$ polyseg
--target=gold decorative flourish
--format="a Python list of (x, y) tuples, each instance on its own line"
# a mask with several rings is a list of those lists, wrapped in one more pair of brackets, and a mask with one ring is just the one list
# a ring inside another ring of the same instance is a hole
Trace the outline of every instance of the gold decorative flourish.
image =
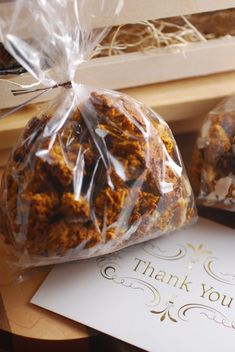
[(183, 245), (179, 244), (176, 246), (178, 247), (175, 253), (171, 254), (167, 253), (167, 251), (162, 249), (158, 246), (156, 245), (156, 241), (151, 241), (153, 242), (147, 242), (142, 245), (143, 250), (148, 254), (149, 254), (154, 257), (164, 260), (174, 261), (175, 260), (179, 260), (185, 257), (186, 253), (187, 253), (186, 249)]
[(218, 281), (229, 285), (235, 285), (235, 275), (233, 274), (219, 272), (215, 272), (215, 271), (213, 267), (216, 261), (218, 261), (218, 258), (214, 257), (209, 257), (204, 261), (203, 265), (204, 269), (209, 276)]
[(213, 321), (218, 324), (222, 324), (225, 327), (235, 329), (235, 321), (233, 321), (226, 317), (224, 314), (217, 310), (209, 306), (197, 303), (192, 303), (184, 305), (178, 309), (178, 316), (180, 319), (184, 321), (188, 321), (187, 316), (189, 311), (194, 310), (199, 310), (199, 314), (200, 314)]
[(191, 270), (194, 264), (200, 260), (204, 255), (208, 255), (212, 254), (212, 251), (204, 249), (204, 245), (202, 244), (197, 245), (199, 246), (195, 246), (190, 243), (185, 244), (191, 249), (193, 253), (191, 257), (190, 258), (190, 262), (188, 268)]
[(197, 245), (199, 246), (195, 246), (190, 243), (187, 243), (187, 245), (191, 250), (192, 248), (193, 253), (193, 257), (197, 260), (198, 260), (200, 256), (204, 255), (208, 255), (213, 253), (211, 252), (213, 251), (207, 250), (204, 249), (204, 245), (202, 244)]
[(170, 312), (170, 311), (174, 306), (174, 302), (171, 300), (167, 302), (166, 306), (163, 310), (157, 311), (153, 310), (149, 311), (154, 314), (158, 314), (162, 316), (160, 316), (160, 321), (162, 322), (167, 318), (171, 320), (172, 322), (177, 323), (177, 320), (173, 317), (172, 316)]
[(96, 261), (98, 266), (102, 265), (100, 264), (102, 263), (111, 261), (115, 260), (119, 260), (123, 258), (122, 257), (121, 253), (124, 253), (125, 251), (126, 250), (121, 250), (123, 251), (116, 252), (109, 254), (104, 255), (97, 258)]
[(119, 276), (118, 272), (120, 268), (119, 264), (113, 261), (111, 256), (105, 256), (107, 257), (98, 258), (97, 263), (101, 273), (102, 277), (115, 283), (123, 286), (129, 288), (136, 290), (139, 290), (146, 294), (150, 294), (151, 297), (145, 305), (153, 307), (159, 304), (161, 298), (158, 290), (154, 286), (147, 282), (143, 280), (133, 277)]

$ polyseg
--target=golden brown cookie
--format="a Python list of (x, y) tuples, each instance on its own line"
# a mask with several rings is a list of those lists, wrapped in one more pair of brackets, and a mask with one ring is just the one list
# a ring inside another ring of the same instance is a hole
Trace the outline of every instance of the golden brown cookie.
[(202, 127), (193, 155), (191, 164), (190, 177), (194, 190), (197, 196), (198, 203), (206, 206), (219, 208), (231, 211), (235, 211), (235, 102), (234, 98), (230, 98), (225, 102), (209, 114)]
[[(151, 110), (123, 95), (106, 91), (93, 91), (82, 103), (74, 107), (63, 123), (52, 113), (33, 118), (26, 128), (12, 155), (5, 172), (2, 183), (4, 194), (1, 198), (1, 211), (5, 218), (6, 236), (19, 252), (28, 257), (26, 265), (39, 265), (83, 258), (110, 252), (131, 244), (155, 237), (178, 228), (191, 222), (195, 215), (194, 203), (190, 185), (184, 171), (175, 142), (168, 126)], [(53, 132), (49, 133), (48, 123)]]

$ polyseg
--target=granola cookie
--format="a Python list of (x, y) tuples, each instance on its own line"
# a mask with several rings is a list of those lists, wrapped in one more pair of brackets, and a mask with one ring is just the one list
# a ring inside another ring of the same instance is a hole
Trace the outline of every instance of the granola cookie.
[(202, 127), (192, 158), (190, 174), (192, 185), (197, 196), (198, 203), (206, 206), (224, 209), (231, 211), (235, 211), (235, 108), (235, 99), (231, 98), (209, 114)]
[(4, 236), (22, 253), (28, 257), (28, 266), (33, 263), (38, 265), (71, 260), (107, 253), (134, 243), (150, 239), (190, 223), (195, 216), (194, 203), (190, 185), (183, 168), (177, 147), (169, 128), (154, 112), (141, 104), (121, 94), (105, 91), (92, 91), (87, 98), (78, 104), (74, 108), (62, 123), (51, 113), (36, 117), (30, 121), (9, 160), (2, 182), (1, 211), (6, 231)]

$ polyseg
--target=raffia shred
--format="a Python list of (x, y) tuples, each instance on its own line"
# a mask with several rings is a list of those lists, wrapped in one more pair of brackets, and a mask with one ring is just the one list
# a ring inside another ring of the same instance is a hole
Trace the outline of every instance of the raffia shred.
[[(143, 21), (133, 24), (128, 24), (112, 27), (111, 31), (97, 47), (92, 55), (93, 58), (98, 57), (102, 57), (118, 55), (126, 53), (139, 52), (150, 52), (155, 49), (160, 48), (170, 48), (173, 50), (180, 50), (190, 43), (201, 42), (222, 37), (230, 37), (235, 34), (232, 33), (228, 23), (228, 15), (231, 23), (231, 18), (235, 18), (235, 9), (223, 11), (218, 11), (206, 14), (183, 16), (175, 17), (164, 19), (148, 21)], [(219, 29), (214, 27), (215, 23), (219, 23)]]

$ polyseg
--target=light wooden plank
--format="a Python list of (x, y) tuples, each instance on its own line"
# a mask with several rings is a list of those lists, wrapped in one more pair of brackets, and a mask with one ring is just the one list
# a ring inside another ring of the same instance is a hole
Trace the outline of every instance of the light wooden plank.
[(145, 103), (145, 104), (154, 108), (158, 107), (159, 108), (167, 106), (178, 105), (187, 103), (200, 102), (221, 98), (235, 93), (235, 72), (229, 72), (225, 73), (221, 73), (202, 77), (197, 77), (188, 79), (162, 83), (138, 87), (130, 88), (122, 90), (125, 93)]
[[(157, 49), (149, 54), (139, 53), (134, 53), (102, 58), (94, 59), (84, 64), (78, 68), (75, 81), (97, 87), (103, 87), (113, 89), (119, 89), (155, 83), (164, 82), (192, 77), (207, 75), (219, 72), (223, 72), (235, 70), (235, 38), (219, 39), (206, 42), (190, 44), (182, 48), (174, 49)], [(35, 95), (36, 94), (30, 94), (14, 97), (10, 90), (16, 87), (5, 81), (0, 81), (0, 90), (1, 94), (0, 105), (0, 109), (11, 107), (19, 104)], [(31, 84), (37, 82), (30, 74), (26, 73), (18, 76), (10, 77), (4, 77), (20, 84)], [(36, 99), (35, 102), (46, 101), (51, 99), (58, 93), (54, 90), (48, 94), (45, 94)], [(42, 88), (42, 85), (37, 86)]]
[[(170, 82), (132, 88), (122, 90), (123, 93), (127, 94), (151, 107), (161, 115), (169, 122), (194, 119), (198, 119), (198, 116), (204, 116), (210, 110), (225, 96), (235, 93), (235, 72), (225, 73)], [(42, 103), (36, 105), (32, 105), (23, 110), (19, 111), (11, 116), (4, 120), (0, 121), (0, 149), (6, 149), (11, 147), (15, 142), (22, 129), (30, 117), (37, 115), (44, 106)], [(193, 125), (189, 122), (190, 128)]]
[[(0, 121), (0, 150), (5, 150), (13, 146), (17, 140), (22, 130), (28, 121), (34, 116), (38, 115), (41, 110), (46, 104), (41, 103), (37, 104), (30, 105), (16, 112), (4, 119)], [(4, 164), (5, 160), (1, 159), (0, 161), (0, 165)], [(0, 110), (0, 116), (4, 112)]]
[(119, 17), (116, 21), (117, 24), (130, 23), (134, 23), (144, 19), (152, 19), (163, 18), (182, 15), (204, 12), (209, 11), (214, 11), (228, 8), (235, 7), (235, 0), (167, 0), (163, 1), (159, 0), (126, 0), (123, 9)]
[(94, 59), (83, 64), (77, 71), (76, 80), (89, 85), (114, 89), (119, 89), (132, 87), (159, 82), (164, 82), (192, 77), (207, 75), (215, 73), (235, 70), (235, 38), (225, 38), (212, 40), (205, 42), (194, 43), (179, 47), (156, 49), (147, 53), (143, 53), (139, 52)]
[[(116, 24), (134, 23), (143, 20), (147, 20), (182, 15), (224, 9), (235, 7), (235, 0), (167, 0), (163, 1), (159, 0), (120, 0), (120, 4), (124, 3), (118, 17), (114, 18), (111, 14), (109, 9), (114, 7), (116, 0), (108, 0), (106, 8), (101, 14), (100, 7), (101, 9), (101, 0), (86, 0), (86, 11), (87, 15), (84, 19), (84, 22), (92, 27), (99, 27), (108, 26)], [(2, 16), (11, 13), (14, 0), (0, 3)], [(99, 14), (98, 17), (91, 18), (90, 16), (91, 10), (93, 14)], [(26, 30), (26, 36), (28, 31)]]

